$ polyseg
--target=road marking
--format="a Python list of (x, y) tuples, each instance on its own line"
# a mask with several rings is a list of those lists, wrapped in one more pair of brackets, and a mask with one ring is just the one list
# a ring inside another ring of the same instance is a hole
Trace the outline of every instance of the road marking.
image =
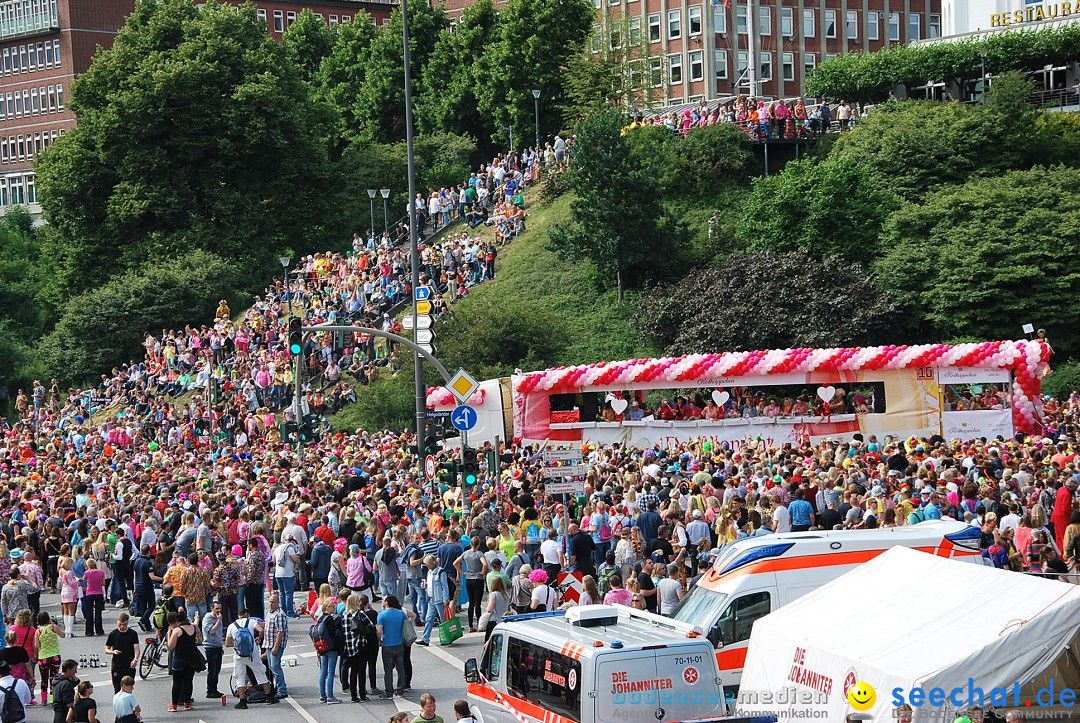
[(317, 656), (317, 652), (312, 651), (310, 652), (300, 653), (295, 657), (304, 658), (311, 658)]
[(421, 646), (425, 651), (441, 659), (457, 669), (461, 669), (464, 662), (457, 658), (448, 652), (433, 644), (427, 647)]
[(291, 696), (284, 701), (295, 709), (308, 723), (319, 723), (319, 721), (315, 718)]
[(404, 712), (410, 714), (410, 719), (419, 715), (419, 711), (414, 713), (415, 709), (411, 708), (413, 704), (409, 701), (401, 697), (395, 696), (392, 700), (398, 712)]

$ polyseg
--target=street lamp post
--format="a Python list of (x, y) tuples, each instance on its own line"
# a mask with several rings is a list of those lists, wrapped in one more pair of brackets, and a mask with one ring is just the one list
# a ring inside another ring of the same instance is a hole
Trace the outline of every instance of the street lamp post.
[(289, 317), (292, 317), (292, 303), (291, 305), (292, 298), (289, 283), (289, 273), (288, 269), (291, 263), (291, 257), (284, 256), (279, 258), (279, 261), (283, 267), (285, 279), (287, 301)]
[[(302, 459), (302, 442), (300, 438), (301, 415), (300, 394), (300, 372), (301, 366), (300, 361), (301, 357), (299, 355), (294, 361), (293, 368), (294, 377), (293, 381), (294, 395), (292, 406), (295, 426), (296, 450), (298, 459)], [(283, 256), (278, 259), (284, 270), (288, 313), (290, 320), (293, 315), (292, 298), (288, 270), (292, 259), (287, 256)]]
[(377, 192), (375, 189), (368, 189), (367, 192), (370, 202), (370, 228), (373, 235), (374, 235), (375, 224), (374, 217), (374, 200), (376, 196)]
[(384, 188), (379, 190), (383, 200), (384, 214), (384, 232), (388, 237), (388, 199), (390, 195), (390, 189)]
[[(401, 0), (406, 138), (408, 185), (408, 220), (413, 327), (417, 328), (418, 307), (415, 290), (420, 286), (418, 248), (415, 208), (413, 202), (416, 192), (412, 91), (410, 62), (407, 0)], [(418, 464), (423, 469), (422, 456), (426, 417), (426, 388), (424, 379), (423, 358), (419, 353), (414, 352), (415, 391), (415, 428)]]
[(503, 126), (502, 129), (509, 131), (509, 137), (510, 151), (513, 152), (513, 131), (512, 126)]
[(532, 93), (534, 100), (535, 122), (535, 145), (536, 153), (539, 154), (540, 139), (539, 116), (539, 100), (541, 91), (533, 88)]
[(985, 103), (986, 83), (987, 74), (986, 65), (986, 61), (988, 54), (988, 47), (985, 45), (981, 45), (979, 51), (981, 62), (981, 80), (980, 103)]

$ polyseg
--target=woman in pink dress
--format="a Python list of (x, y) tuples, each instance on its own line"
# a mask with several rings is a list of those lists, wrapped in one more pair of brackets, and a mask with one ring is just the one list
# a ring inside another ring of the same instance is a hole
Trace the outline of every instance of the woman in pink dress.
[(65, 557), (61, 560), (59, 579), (61, 587), (60, 591), (62, 612), (65, 635), (69, 637), (75, 637), (74, 629), (76, 604), (78, 600), (79, 579), (72, 570), (74, 561), (69, 557)]

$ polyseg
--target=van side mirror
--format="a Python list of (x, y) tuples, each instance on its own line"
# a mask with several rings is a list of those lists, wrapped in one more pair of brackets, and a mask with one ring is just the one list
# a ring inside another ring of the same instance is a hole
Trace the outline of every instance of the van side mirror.
[(469, 658), (464, 665), (464, 678), (467, 683), (478, 683), (480, 677), (477, 662), (475, 658)]

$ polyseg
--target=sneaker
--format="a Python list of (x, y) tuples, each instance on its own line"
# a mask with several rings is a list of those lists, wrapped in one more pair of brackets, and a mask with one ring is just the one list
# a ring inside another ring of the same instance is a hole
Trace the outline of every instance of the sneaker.
[(272, 694), (267, 698), (266, 702), (269, 704), (278, 704), (280, 701), (280, 697)]
[(387, 700), (392, 699), (393, 696), (390, 694), (382, 693), (378, 696), (380, 700)]
[(406, 694), (404, 689), (398, 689), (394, 691), (394, 695), (398, 697), (402, 697)]
[(431, 644), (427, 641), (423, 640), (420, 640), (416, 641), (418, 645), (424, 646), (426, 647), (430, 645)]
[(341, 700), (336, 698), (337, 697), (332, 697), (325, 700), (326, 704), (339, 704), (343, 702)]
[(174, 704), (170, 704), (167, 710), (167, 712), (177, 712), (178, 710), (177, 706)]
[(246, 699), (240, 699), (238, 703), (233, 707), (236, 709), (243, 710), (248, 708), (248, 703), (247, 705)]
[(327, 698), (325, 697), (320, 697), (320, 703), (326, 704), (325, 703), (327, 702)]
[(217, 699), (222, 697), (226, 694), (216, 691), (212, 692), (208, 692), (205, 697), (208, 699)]
[(117, 601), (115, 605), (116, 610), (117, 609), (122, 609), (128, 606), (126, 603), (122, 601)]
[(193, 710), (193, 705), (189, 702), (184, 705), (184, 710), (187, 711)]

